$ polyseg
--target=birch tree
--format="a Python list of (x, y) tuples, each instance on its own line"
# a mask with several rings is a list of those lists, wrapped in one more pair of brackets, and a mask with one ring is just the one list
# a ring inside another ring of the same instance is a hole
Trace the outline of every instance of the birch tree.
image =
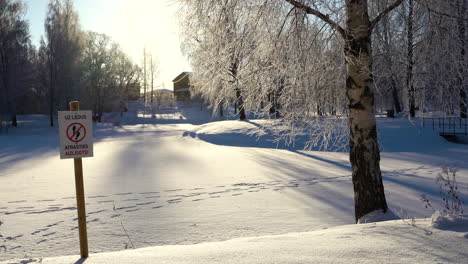
[(368, 213), (378, 210), (387, 211), (388, 207), (386, 202), (380, 167), (380, 158), (374, 109), (374, 100), (372, 67), (371, 33), (380, 20), (400, 4), (403, 0), (397, 0), (371, 19), (368, 12), (368, 4), (366, 0), (345, 0), (345, 6), (346, 20), (344, 28), (327, 15), (314, 8), (311, 2), (288, 0), (284, 0), (297, 8), (303, 9), (306, 13), (316, 16), (337, 31), (344, 40), (344, 52), (346, 67), (346, 92), (349, 102), (349, 120), (350, 138), (349, 142), (350, 152), (350, 160), (352, 168), (352, 176), (355, 195), (355, 217), (356, 221)]
[[(334, 39), (338, 35), (341, 43), (336, 45), (329, 44), (321, 48), (326, 50), (330, 47), (341, 47), (344, 60), (345, 92), (348, 104), (344, 112), (348, 117), (350, 159), (354, 189), (356, 222), (366, 214), (377, 210), (388, 211), (380, 168), (380, 157), (374, 109), (374, 85), (372, 63), (371, 35), (377, 24), (404, 0), (397, 0), (375, 12), (372, 19), (369, 13), (368, 0), (346, 0), (343, 5), (338, 1), (281, 0), (271, 1), (261, 1), (254, 4), (248, 1), (233, 0), (221, 1), (208, 1), (186, 0), (189, 6), (185, 11), (189, 13), (189, 20), (197, 24), (189, 34), (195, 35), (193, 42), (197, 48), (192, 53), (205, 52), (213, 57), (199, 56), (194, 65), (212, 64), (226, 70), (228, 77), (235, 77), (235, 84), (242, 84), (244, 100), (251, 106), (260, 105), (264, 92), (268, 89), (266, 83), (278, 83), (280, 87), (284, 87), (281, 92), (283, 120), (291, 120), (291, 124), (306, 116), (310, 121), (313, 115), (324, 113), (323, 104), (318, 100), (313, 103), (309, 94), (316, 94), (315, 98), (322, 99), (320, 86), (323, 71), (309, 66), (317, 64), (309, 50), (321, 55), (315, 43), (316, 38)], [(212, 45), (209, 49), (205, 46), (210, 39), (224, 40), (225, 45)], [(219, 89), (220, 82), (209, 81), (204, 75), (203, 81), (211, 84), (206, 89)], [(237, 58), (230, 62), (219, 56), (220, 52), (209, 52), (220, 48), (229, 55), (223, 58)], [(274, 73), (264, 77), (249, 78), (256, 72), (260, 75), (272, 69)], [(284, 20), (274, 19), (271, 13), (287, 14)], [(234, 28), (224, 21), (227, 15), (236, 23)], [(276, 33), (267, 26), (277, 22)], [(259, 26), (262, 16), (267, 16), (269, 20)], [(196, 14), (190, 8), (207, 11)], [(264, 52), (267, 59), (259, 59)], [(277, 39), (272, 38), (264, 37), (275, 35)], [(317, 104), (312, 108), (307, 104)], [(223, 65), (219, 65), (219, 61), (224, 61)], [(218, 78), (222, 81), (227, 78)]]

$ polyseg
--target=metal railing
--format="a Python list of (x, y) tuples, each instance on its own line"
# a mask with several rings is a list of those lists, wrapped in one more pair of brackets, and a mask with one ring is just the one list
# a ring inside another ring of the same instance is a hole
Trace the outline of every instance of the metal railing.
[(459, 117), (434, 117), (428, 118), (424, 117), (422, 120), (422, 127), (431, 127), (435, 130), (439, 130), (440, 135), (468, 135), (468, 119), (464, 119)]

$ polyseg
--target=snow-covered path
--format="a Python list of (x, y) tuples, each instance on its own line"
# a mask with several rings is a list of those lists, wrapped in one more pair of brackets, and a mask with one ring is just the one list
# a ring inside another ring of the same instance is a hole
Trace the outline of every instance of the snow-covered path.
[[(177, 120), (172, 123), (166, 119), (162, 124), (142, 124), (118, 126), (99, 124), (95, 129), (95, 157), (84, 159), (85, 190), (87, 206), (89, 243), (91, 252), (119, 250), (133, 245), (137, 248), (156, 245), (191, 244), (210, 241), (220, 241), (239, 237), (280, 234), (315, 230), (354, 222), (352, 187), (347, 153), (304, 152), (279, 149), (226, 146), (214, 144), (186, 135), (185, 131), (193, 131), (197, 126)], [(60, 160), (58, 156), (58, 139), (55, 129), (26, 126), (17, 133), (0, 138), (3, 150), (0, 156), (0, 220), (4, 222), (0, 229), (4, 239), (4, 248), (0, 248), (0, 260), (27, 256), (36, 257), (75, 254), (79, 252), (77, 231), (73, 166), (72, 160)], [(458, 162), (451, 157), (417, 153), (384, 153), (382, 162), (387, 196), (392, 208), (405, 208), (414, 217), (428, 217), (431, 213), (418, 201), (421, 191), (436, 196), (438, 191), (433, 177), (439, 170), (438, 166), (448, 162), (460, 164), (468, 156), (463, 148), (454, 147), (461, 150)], [(123, 227), (127, 230), (131, 243), (125, 233)]]

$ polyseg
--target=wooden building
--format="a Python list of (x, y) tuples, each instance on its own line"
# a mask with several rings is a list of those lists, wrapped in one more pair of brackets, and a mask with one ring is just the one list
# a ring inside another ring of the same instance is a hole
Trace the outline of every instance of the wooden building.
[(177, 76), (173, 81), (173, 87), (174, 97), (176, 101), (190, 101), (191, 97), (190, 93), (192, 89), (192, 84), (191, 86), (190, 81), (192, 73), (190, 72), (183, 72)]

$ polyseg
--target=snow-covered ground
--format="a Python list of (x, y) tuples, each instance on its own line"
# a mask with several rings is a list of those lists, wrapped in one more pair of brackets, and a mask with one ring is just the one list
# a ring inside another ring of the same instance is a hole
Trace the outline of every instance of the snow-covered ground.
[[(161, 245), (193, 244), (205, 242), (223, 241), (235, 238), (285, 234), (295, 232), (305, 232), (354, 223), (353, 195), (348, 154), (341, 152), (302, 151), (299, 147), (277, 147), (266, 134), (258, 139), (247, 135), (263, 121), (221, 121), (206, 123), (212, 118), (198, 106), (159, 110), (153, 119), (150, 111), (107, 115), (109, 123), (95, 124), (95, 157), (83, 159), (88, 220), (89, 247), (91, 252), (115, 251), (134, 246), (138, 248)], [(79, 254), (76, 214), (73, 160), (59, 160), (57, 129), (49, 128), (46, 116), (21, 116), (20, 126), (0, 136), (0, 222), (0, 260)], [(442, 165), (460, 169), (457, 173), (462, 200), (468, 201), (468, 146), (447, 142), (429, 127), (424, 129), (406, 120), (378, 119), (382, 150), (381, 162), (388, 203), (393, 210), (415, 218), (430, 217), (432, 213), (420, 200), (421, 194), (425, 194), (436, 208), (442, 206), (435, 178)], [(302, 235), (289, 235), (265, 241), (264, 248), (273, 247), (276, 241), (288, 242), (287, 236), (296, 237), (297, 245), (310, 241), (323, 249), (325, 241), (334, 246), (339, 243), (350, 244), (340, 232), (353, 227), (336, 227), (332, 237), (319, 241), (322, 230)], [(423, 248), (425, 239), (433, 240), (433, 248), (445, 249), (444, 244), (436, 245), (439, 238), (433, 230), (430, 236), (420, 229), (401, 223), (401, 234), (408, 228), (419, 234), (413, 236)], [(184, 250), (195, 253), (197, 246), (183, 247), (160, 247), (156, 249), (163, 255)], [(453, 235), (453, 243), (465, 243), (468, 253), (468, 240), (461, 239), (468, 230), (444, 232), (444, 237)], [(252, 239), (221, 242), (227, 255), (231, 247), (242, 244), (241, 250), (251, 244)], [(372, 228), (356, 227), (349, 239), (353, 241)], [(209, 252), (218, 248), (217, 244), (203, 244), (198, 246)], [(395, 244), (414, 238), (409, 235), (392, 240)], [(308, 248), (307, 256), (312, 257), (314, 244), (298, 246)], [(322, 254), (340, 253), (339, 248), (332, 248)], [(353, 253), (366, 255), (371, 247)], [(375, 234), (392, 233), (379, 224), (383, 229)], [(127, 229), (131, 243), (124, 231), (122, 225)], [(253, 252), (246, 249), (246, 256)], [(442, 258), (447, 254), (437, 253)], [(415, 255), (403, 255), (410, 258)]]
[(464, 236), (462, 232), (468, 232), (468, 220), (458, 220), (456, 224), (439, 229), (431, 227), (429, 219), (419, 219), (413, 224), (401, 221), (391, 221), (357, 225), (347, 225), (309, 232), (284, 234), (285, 235), (240, 238), (222, 242), (211, 242), (192, 245), (185, 245), (150, 247), (135, 250), (93, 254), (85, 261), (76, 256), (25, 259), (23, 263), (66, 264), (84, 263), (91, 264), (112, 264), (117, 263), (140, 264), (154, 263), (177, 264), (260, 263), (295, 263), (299, 264), (308, 263), (451, 263), (466, 263), (468, 256), (467, 245), (468, 235)]

